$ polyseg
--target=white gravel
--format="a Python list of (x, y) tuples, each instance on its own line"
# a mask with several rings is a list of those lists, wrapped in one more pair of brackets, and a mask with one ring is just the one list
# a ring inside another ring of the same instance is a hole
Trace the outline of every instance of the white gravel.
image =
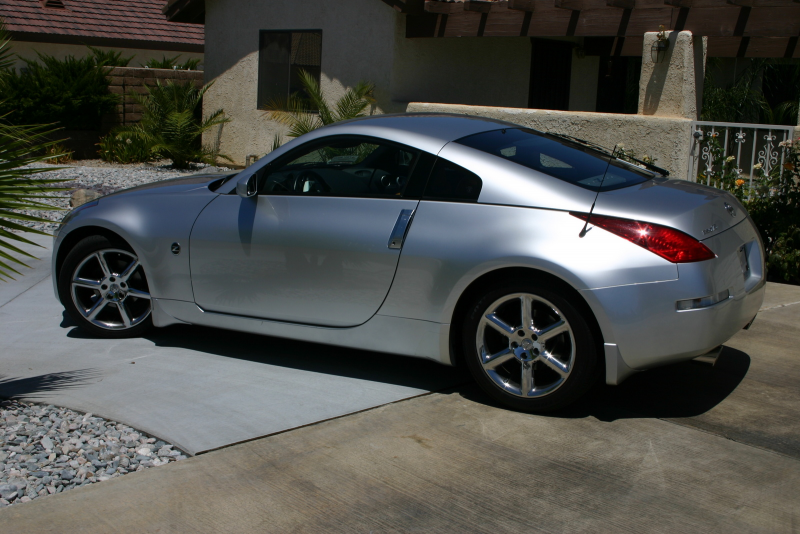
[[(0, 401), (0, 508), (86, 485), (118, 477), (129, 472), (155, 467), (186, 458), (184, 454), (169, 444), (122, 424), (52, 405), (44, 406), (13, 400)], [(39, 164), (35, 166), (44, 168), (67, 167), (35, 176), (68, 179), (58, 187), (67, 187), (71, 190), (53, 194), (50, 203), (64, 211), (23, 210), (28, 214), (59, 222), (68, 212), (70, 193), (77, 189), (90, 189), (105, 195), (123, 189), (185, 175), (192, 171), (176, 171), (165, 166), (144, 164), (116, 165), (98, 161), (87, 161), (73, 166)], [(58, 224), (15, 221), (23, 225), (51, 233)], [(195, 170), (216, 170), (200, 166)]]
[[(53, 168), (66, 167), (61, 169), (34, 175), (36, 177), (55, 179), (65, 179), (69, 181), (53, 186), (70, 188), (70, 191), (50, 194), (54, 200), (46, 202), (63, 209), (62, 211), (18, 210), (24, 213), (54, 221), (60, 221), (69, 210), (69, 200), (71, 192), (78, 189), (90, 189), (105, 195), (124, 189), (190, 174), (191, 170), (173, 170), (166, 165), (152, 164), (131, 164), (125, 165), (105, 163), (100, 160), (79, 161), (77, 165), (60, 165), (38, 164), (29, 167)], [(25, 221), (14, 221), (22, 225), (50, 233), (58, 227), (55, 223), (40, 223)], [(215, 169), (200, 164), (194, 171)]]
[(101, 482), (127, 474), (185, 459), (186, 455), (169, 444), (122, 424), (52, 405), (45, 406), (12, 400), (0, 401), (0, 508), (76, 488), (87, 484)]

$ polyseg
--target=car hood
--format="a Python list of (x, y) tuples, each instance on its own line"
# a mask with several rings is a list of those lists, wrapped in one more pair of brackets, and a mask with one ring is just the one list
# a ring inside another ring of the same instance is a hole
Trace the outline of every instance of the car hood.
[(722, 190), (685, 180), (657, 178), (639, 185), (599, 194), (594, 213), (661, 224), (678, 229), (700, 240), (719, 234), (748, 218), (746, 210), (733, 195)]
[(126, 189), (107, 195), (103, 198), (125, 195), (136, 195), (144, 193), (148, 194), (157, 192), (154, 190), (161, 190), (157, 193), (176, 193), (188, 191), (200, 188), (207, 187), (212, 183), (234, 174), (232, 171), (225, 173), (220, 173), (198, 174), (186, 176), (163, 180)]

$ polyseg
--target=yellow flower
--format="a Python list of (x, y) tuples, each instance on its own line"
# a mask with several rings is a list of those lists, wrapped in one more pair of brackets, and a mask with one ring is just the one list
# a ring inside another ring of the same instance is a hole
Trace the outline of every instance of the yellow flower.
[(741, 179), (739, 179), (735, 181), (737, 187), (741, 187), (745, 182), (745, 180)]
[(733, 156), (729, 156), (728, 158), (727, 156), (726, 162), (730, 162), (735, 160), (735, 157)]
[(758, 170), (762, 169), (762, 163), (758, 163), (754, 165), (753, 168)]

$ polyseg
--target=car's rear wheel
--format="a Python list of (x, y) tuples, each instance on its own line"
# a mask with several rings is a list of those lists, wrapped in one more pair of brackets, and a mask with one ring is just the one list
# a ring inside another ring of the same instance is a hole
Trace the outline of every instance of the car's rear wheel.
[(134, 337), (141, 335), (152, 326), (151, 312), (152, 308), (150, 292), (144, 269), (135, 253), (124, 242), (112, 241), (103, 236), (90, 236), (80, 241), (68, 254), (60, 271), (58, 284), (60, 299), (69, 314), (79, 327), (99, 337), (111, 338)]
[(586, 320), (571, 301), (550, 288), (526, 281), (508, 283), (484, 293), (470, 308), (462, 333), (462, 345), (468, 367), (481, 388), (497, 400), (516, 409), (532, 412), (543, 412), (559, 409), (577, 400), (593, 383), (597, 366), (597, 353), (596, 344)]

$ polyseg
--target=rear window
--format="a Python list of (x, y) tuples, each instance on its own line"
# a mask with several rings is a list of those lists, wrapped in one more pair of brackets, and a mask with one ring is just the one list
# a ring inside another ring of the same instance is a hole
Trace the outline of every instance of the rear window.
[(573, 142), (547, 136), (532, 129), (504, 129), (476, 134), (459, 139), (457, 143), (494, 155), (584, 188), (596, 191), (606, 191), (636, 185), (652, 178), (653, 174), (611, 157), (603, 153)]

